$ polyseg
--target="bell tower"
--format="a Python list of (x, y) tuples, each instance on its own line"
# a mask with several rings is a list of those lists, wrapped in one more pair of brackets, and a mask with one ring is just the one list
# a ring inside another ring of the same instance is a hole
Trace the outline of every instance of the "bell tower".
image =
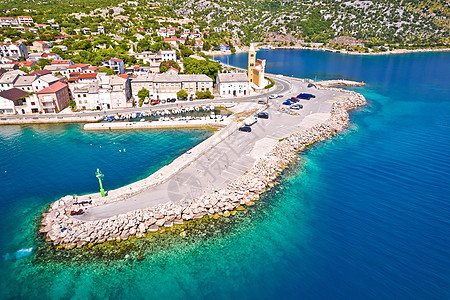
[(255, 68), (256, 58), (256, 53), (255, 49), (251, 43), (250, 48), (248, 54), (248, 78), (250, 82), (253, 82), (253, 69)]

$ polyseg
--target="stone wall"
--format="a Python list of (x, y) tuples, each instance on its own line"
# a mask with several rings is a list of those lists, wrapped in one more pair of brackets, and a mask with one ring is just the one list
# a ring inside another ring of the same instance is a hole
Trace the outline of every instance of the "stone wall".
[(61, 246), (67, 248), (80, 247), (88, 243), (99, 243), (109, 240), (119, 240), (127, 239), (131, 236), (143, 237), (146, 231), (156, 231), (161, 227), (171, 227), (175, 224), (182, 224), (184, 221), (201, 218), (206, 215), (219, 215), (228, 216), (238, 210), (244, 210), (243, 205), (252, 205), (254, 200), (258, 198), (282, 171), (289, 164), (297, 157), (297, 153), (314, 143), (326, 139), (341, 130), (348, 124), (349, 118), (347, 111), (365, 104), (367, 100), (361, 95), (351, 91), (345, 91), (348, 97), (333, 104), (330, 118), (315, 126), (295, 133), (277, 143), (271, 151), (258, 160), (250, 170), (230, 183), (224, 189), (207, 194), (195, 199), (187, 199), (175, 204), (170, 202), (149, 208), (136, 210), (109, 218), (95, 221), (82, 221), (67, 215), (67, 206), (76, 201), (71, 195), (53, 203), (43, 218), (41, 232), (45, 233), (48, 240), (52, 241), (55, 246)]

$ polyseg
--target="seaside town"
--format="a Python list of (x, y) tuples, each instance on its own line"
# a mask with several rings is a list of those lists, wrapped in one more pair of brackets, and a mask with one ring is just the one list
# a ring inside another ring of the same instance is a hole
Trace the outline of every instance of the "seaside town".
[[(58, 113), (69, 107), (74, 111), (115, 109), (157, 104), (161, 102), (181, 100), (189, 100), (219, 97), (237, 97), (249, 95), (254, 91), (264, 89), (269, 83), (264, 77), (265, 61), (254, 59), (247, 74), (241, 72), (221, 73), (222, 67), (202, 53), (196, 56), (192, 50), (195, 46), (184, 46), (185, 38), (199, 38), (208, 32), (200, 32), (198, 27), (194, 27), (192, 32), (188, 29), (174, 28), (159, 28), (157, 34), (162, 40), (166, 47), (155, 52), (147, 51), (129, 54), (135, 60), (142, 61), (142, 65), (125, 64), (123, 59), (113, 57), (102, 61), (100, 67), (82, 63), (76, 63), (69, 59), (63, 59), (59, 54), (62, 47), (57, 44), (68, 36), (56, 37), (54, 42), (36, 41), (30, 46), (26, 46), (20, 41), (1, 44), (0, 52), (1, 58), (0, 73), (0, 114), (8, 115), (21, 114), (39, 114)], [(8, 21), (23, 25), (33, 23), (32, 18), (27, 16), (11, 20), (7, 18), (0, 18), (2, 24)], [(229, 45), (221, 43), (220, 48), (223, 53), (230, 53)], [(181, 38), (165, 36), (171, 36), (180, 30), (184, 31)], [(200, 65), (211, 65), (203, 75)], [(180, 60), (180, 52), (184, 47), (188, 50)], [(197, 47), (202, 47), (202, 39), (196, 39)], [(251, 56), (255, 57), (257, 51), (251, 46)]]

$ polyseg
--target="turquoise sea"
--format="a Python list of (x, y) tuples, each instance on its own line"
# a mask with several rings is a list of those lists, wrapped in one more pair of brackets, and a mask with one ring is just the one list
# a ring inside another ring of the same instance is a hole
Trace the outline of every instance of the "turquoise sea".
[[(210, 135), (210, 131), (196, 130), (85, 133), (80, 125), (36, 126), (0, 126), (0, 227), (0, 298), (79, 299), (129, 298), (205, 299), (450, 299), (450, 53), (422, 53), (387, 56), (355, 56), (323, 52), (295, 50), (258, 51), (257, 58), (267, 58), (267, 72), (291, 76), (327, 79), (341, 78), (365, 81), (368, 86), (354, 89), (367, 97), (368, 105), (351, 113), (351, 124), (346, 131), (299, 154), (300, 160), (279, 178), (279, 183), (246, 211), (230, 218), (190, 223), (188, 228), (106, 247), (55, 253), (48, 249), (37, 234), (37, 221), (46, 204), (65, 194), (93, 192), (99, 187), (93, 172), (98, 166), (105, 174), (105, 187), (114, 188), (146, 176)], [(246, 54), (229, 56), (230, 65), (246, 67)]]

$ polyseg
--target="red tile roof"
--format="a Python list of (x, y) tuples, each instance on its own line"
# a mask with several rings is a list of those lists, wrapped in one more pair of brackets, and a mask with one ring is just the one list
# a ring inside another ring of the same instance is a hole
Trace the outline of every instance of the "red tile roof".
[(77, 68), (77, 67), (84, 68), (89, 67), (89, 64), (86, 64), (78, 63), (76, 64), (75, 64), (71, 66), (68, 67), (68, 69)]
[(121, 59), (113, 58), (109, 59), (116, 62), (121, 62), (124, 60)]
[(40, 56), (42, 57), (54, 56), (57, 54), (53, 53), (45, 53)]
[(55, 93), (65, 88), (67, 88), (67, 86), (66, 84), (59, 81), (56, 82), (48, 87), (43, 89), (42, 90), (37, 92), (37, 94), (46, 94)]
[(51, 64), (53, 65), (54, 64), (70, 64), (71, 62), (71, 60), (52, 60)]
[(35, 62), (29, 61), (21, 61), (19, 62), (13, 62), (11, 63), (19, 66), (22, 67), (31, 67), (34, 63), (35, 65)]
[(79, 75), (78, 78), (81, 79), (92, 79), (96, 78), (98, 74), (96, 73), (83, 73)]

